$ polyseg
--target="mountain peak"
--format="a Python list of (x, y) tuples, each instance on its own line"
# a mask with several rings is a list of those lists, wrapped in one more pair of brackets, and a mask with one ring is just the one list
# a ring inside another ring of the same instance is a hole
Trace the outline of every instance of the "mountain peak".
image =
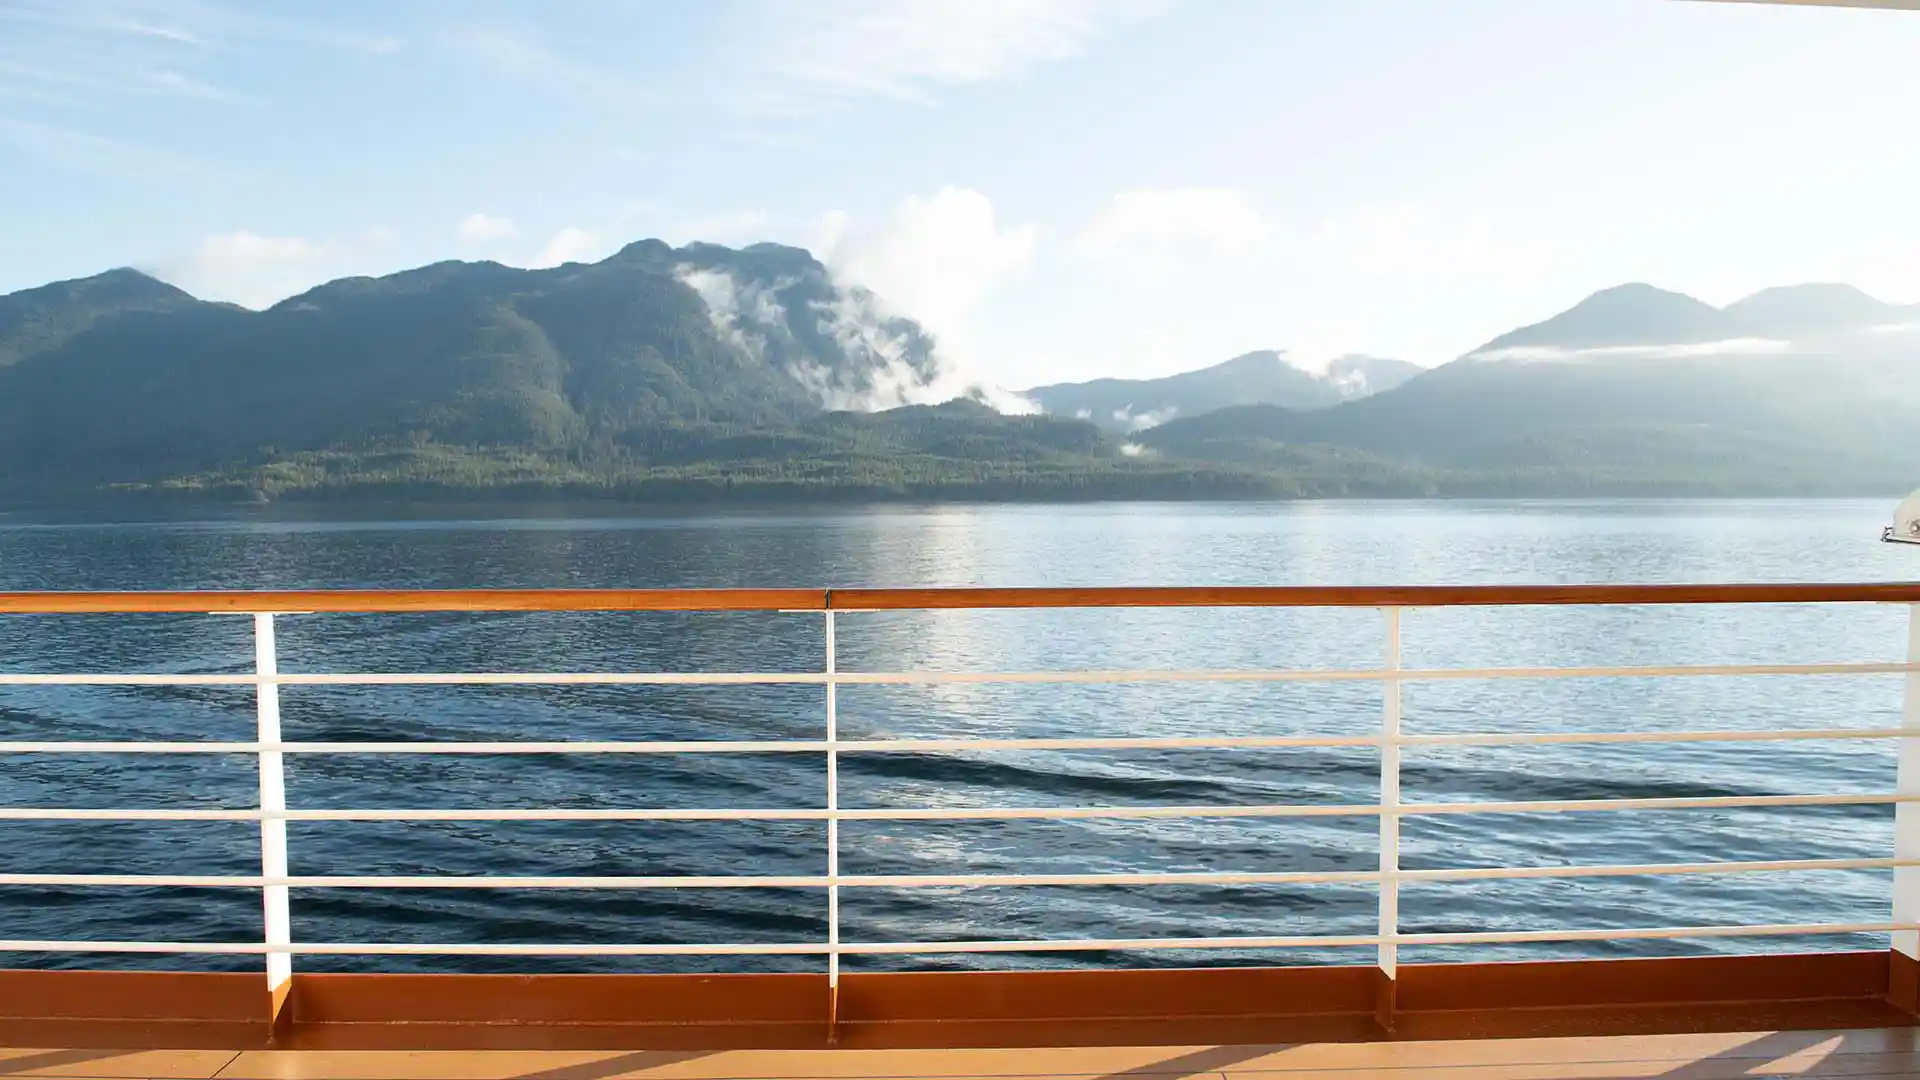
[(1264, 372), (1276, 366), (1292, 366), (1283, 353), (1277, 350), (1256, 350), (1235, 357), (1206, 369), (1223, 374), (1234, 374)]
[(1103, 379), (1038, 387), (1021, 392), (1051, 414), (1084, 418), (1111, 430), (1138, 431), (1177, 416), (1186, 417), (1242, 405), (1276, 405), (1292, 409), (1317, 409), (1395, 387), (1423, 369), (1403, 362), (1354, 356), (1340, 358), (1324, 374), (1297, 366), (1285, 351), (1268, 349), (1248, 352), (1204, 368), (1153, 379)]
[(102, 320), (130, 312), (174, 310), (199, 304), (189, 293), (132, 268), (119, 268), (85, 278), (66, 280), (0, 296), (0, 369), (36, 354), (55, 348)]
[(1719, 315), (1718, 309), (1694, 297), (1641, 282), (1632, 282), (1594, 292), (1569, 309), (1539, 325), (1543, 326), (1556, 321), (1571, 322), (1606, 319), (1626, 319), (1641, 325), (1696, 325), (1710, 323)]
[(1728, 311), (1758, 303), (1775, 303), (1784, 301), (1850, 304), (1862, 306), (1883, 304), (1879, 300), (1852, 284), (1829, 282), (1814, 282), (1766, 288), (1728, 306)]
[(1646, 282), (1628, 282), (1594, 291), (1576, 307), (1594, 304), (1683, 301), (1704, 306), (1709, 306), (1683, 293), (1658, 287)]
[(87, 277), (59, 281), (9, 294), (0, 295), (0, 305), (51, 304), (71, 303), (83, 300), (122, 302), (151, 301), (193, 302), (195, 298), (185, 291), (134, 268), (120, 267)]
[(1724, 312), (1749, 336), (1788, 337), (1796, 333), (1809, 333), (1862, 327), (1899, 318), (1897, 307), (1881, 301), (1854, 286), (1838, 283), (1809, 283), (1764, 289), (1727, 307)]
[(1725, 335), (1725, 317), (1719, 309), (1687, 295), (1636, 282), (1596, 291), (1572, 307), (1548, 319), (1504, 334), (1475, 350), (1472, 355), (1517, 348), (1541, 347), (1573, 349), (1708, 341)]
[(613, 258), (659, 261), (669, 258), (673, 251), (672, 247), (663, 240), (656, 238), (648, 238), (625, 244)]

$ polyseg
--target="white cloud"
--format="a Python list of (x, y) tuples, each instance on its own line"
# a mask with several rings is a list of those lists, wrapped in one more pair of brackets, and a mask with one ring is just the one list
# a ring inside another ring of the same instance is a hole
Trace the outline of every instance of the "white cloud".
[(861, 229), (843, 212), (825, 216), (814, 242), (815, 253), (841, 277), (874, 291), (892, 307), (927, 326), (950, 348), (963, 348), (968, 316), (988, 294), (1024, 269), (1032, 258), (1038, 230), (1032, 225), (1003, 226), (990, 199), (976, 190), (946, 186), (930, 196), (905, 198), (880, 229)]
[(1114, 422), (1126, 425), (1130, 431), (1141, 431), (1158, 426), (1174, 418), (1178, 413), (1178, 406), (1167, 406), (1161, 409), (1135, 413), (1130, 405), (1113, 411), (1112, 418)]
[(911, 362), (911, 339), (895, 331), (888, 318), (894, 313), (870, 293), (846, 289), (831, 304), (815, 304), (816, 328), (834, 339), (844, 354), (862, 366), (863, 381), (849, 380), (837, 372), (811, 365), (795, 365), (787, 369), (829, 409), (870, 411), (937, 402), (957, 395), (963, 388), (951, 384), (951, 370), (939, 364), (930, 377)]
[[(1047, 297), (1045, 305), (1012, 298), (976, 315), (984, 356), (993, 358), (1007, 377), (1041, 382), (1098, 377), (1148, 377), (1192, 369), (1261, 347), (1284, 349), (1290, 364), (1318, 374), (1336, 357), (1357, 352), (1433, 363), (1459, 356), (1460, 348), (1432, 349), (1429, 342), (1459, 333), (1468, 349), (1500, 329), (1505, 316), (1462, 318), (1456, 298), (1475, 290), (1519, 298), (1537, 296), (1540, 277), (1553, 269), (1532, 236), (1500, 227), (1512, 219), (1485, 204), (1402, 200), (1375, 204), (1356, 200), (1310, 215), (1294, 213), (1269, 190), (1175, 185), (1120, 193), (1069, 235), (1061, 258), (1040, 258), (1031, 272), (1034, 293)], [(1154, 317), (1170, 297), (1202, 314), (1176, 322)], [(1515, 301), (1511, 326), (1523, 321), (1534, 300)], [(1475, 321), (1492, 323), (1493, 330), (1474, 330)]]
[(1792, 342), (1777, 339), (1743, 338), (1679, 344), (1652, 344), (1574, 348), (1551, 346), (1519, 346), (1472, 353), (1471, 359), (1490, 361), (1533, 362), (1574, 362), (1587, 360), (1624, 359), (1666, 359), (1723, 356), (1772, 355), (1791, 352)]
[(1196, 248), (1222, 254), (1242, 254), (1258, 248), (1274, 233), (1274, 225), (1241, 192), (1219, 189), (1190, 188), (1169, 190), (1134, 190), (1115, 195), (1109, 205), (1084, 229), (1074, 243), (1076, 253), (1086, 257), (1099, 257), (1134, 248)]
[(218, 171), (178, 150), (179, 141), (153, 138), (151, 123), (134, 124), (125, 137), (106, 137), (75, 129), (62, 114), (133, 115), (161, 100), (172, 110), (194, 107), (193, 123), (219, 122), (218, 108), (243, 98), (220, 84), (210, 68), (221, 57), (255, 67), (264, 48), (287, 44), (368, 53), (398, 49), (398, 40), (337, 33), (318, 23), (261, 14), (254, 3), (228, 5), (210, 0), (0, 0), (0, 98), (34, 102), (37, 119), (0, 118), (0, 142), (57, 167), (100, 175), (122, 182), (208, 180), (228, 183), (245, 163), (228, 163)]
[(265, 14), (259, 4), (221, 4), (206, 0), (99, 0), (99, 7), (136, 15), (113, 22), (102, 22), (102, 28), (200, 47), (215, 47), (241, 41), (275, 41), (316, 48), (372, 55), (385, 55), (399, 51), (405, 42), (392, 35), (337, 31), (322, 21)]
[(375, 229), (345, 240), (318, 241), (298, 236), (271, 236), (243, 230), (206, 237), (192, 254), (163, 263), (157, 270), (158, 275), (205, 299), (224, 300), (260, 309), (328, 280), (356, 272), (365, 272), (381, 259), (393, 238), (389, 230)]
[(98, 29), (142, 37), (158, 39), (176, 44), (204, 48), (210, 47), (211, 43), (204, 37), (191, 31), (172, 26), (126, 18), (107, 16), (97, 22)]
[(35, 81), (89, 89), (84, 103), (98, 107), (115, 98), (160, 93), (212, 101), (232, 100), (231, 94), (197, 77), (188, 69), (221, 54), (237, 55), (261, 44), (282, 44), (368, 54), (396, 52), (403, 44), (395, 37), (338, 32), (322, 22), (262, 14), (258, 4), (225, 4), (207, 0), (10, 0), (0, 6), (0, 36), (18, 55), (32, 57), (37, 67), (0, 71), (0, 89), (18, 91)]
[(172, 70), (163, 70), (150, 73), (145, 78), (145, 82), (152, 87), (176, 96), (208, 101), (231, 102), (239, 100), (237, 96), (202, 81)]
[(476, 212), (463, 219), (458, 226), (458, 235), (461, 240), (472, 243), (481, 243), (509, 238), (515, 235), (517, 231), (514, 222), (507, 218)]
[(854, 367), (841, 372), (800, 360), (789, 360), (785, 369), (830, 410), (874, 411), (914, 404), (933, 404), (968, 395), (1010, 415), (1038, 413), (1037, 403), (970, 378), (947, 351), (936, 351), (931, 365), (924, 363), (916, 336), (901, 329), (895, 317), (899, 312), (873, 293), (842, 278), (837, 283), (840, 294), (830, 302), (815, 300), (802, 309), (790, 309), (782, 294), (799, 279), (785, 278), (769, 283), (736, 280), (728, 272), (680, 266), (676, 276), (700, 295), (718, 332), (755, 358), (770, 359), (772, 340), (791, 340), (795, 320), (812, 322), (815, 329), (833, 339)]
[[(766, 287), (738, 282), (722, 273), (682, 268), (681, 279), (703, 296), (719, 330), (751, 353), (762, 353), (767, 336), (785, 334), (792, 318), (809, 319), (860, 364), (861, 377), (850, 380), (825, 370), (788, 369), (828, 407), (871, 410), (971, 396), (1007, 413), (1039, 412), (1035, 403), (977, 379), (967, 359), (968, 320), (981, 301), (1025, 268), (1032, 257), (1037, 231), (1034, 227), (1003, 224), (989, 198), (976, 191), (948, 186), (929, 195), (904, 198), (884, 220), (867, 222), (838, 211), (823, 215), (807, 245), (826, 265), (841, 294), (833, 303), (816, 303), (811, 312), (787, 312), (779, 295), (786, 282)], [(702, 225), (698, 238), (712, 239), (730, 225), (759, 237), (767, 219), (754, 211)], [(917, 342), (891, 322), (896, 315), (911, 318), (936, 337), (932, 365), (925, 364)]]
[(0, 53), (0, 89), (19, 92), (21, 96), (43, 92), (56, 92), (64, 98), (66, 104), (95, 109), (111, 96), (143, 97), (157, 95), (180, 98), (228, 102), (238, 100), (236, 96), (172, 68), (145, 68), (134, 65), (104, 65), (81, 63), (24, 63), (6, 58), (6, 53)]
[(805, 4), (760, 0), (743, 21), (749, 42), (743, 51), (746, 68), (773, 74), (784, 86), (766, 89), (760, 105), (772, 111), (803, 111), (810, 102), (795, 99), (796, 92), (815, 104), (871, 94), (914, 102), (929, 102), (934, 88), (987, 82), (1016, 76), (1032, 67), (1073, 58), (1108, 29), (1155, 15), (1167, 5), (1156, 0), (819, 0)]
[(639, 92), (638, 82), (620, 71), (585, 61), (545, 42), (529, 28), (477, 25), (458, 28), (447, 36), (446, 44), (502, 76), (518, 80), (539, 90), (577, 94), (597, 104), (611, 106), (629, 103)]
[(767, 287), (755, 282), (740, 283), (727, 272), (682, 266), (676, 270), (676, 277), (699, 294), (717, 331), (734, 344), (755, 356), (764, 355), (767, 337), (785, 333), (788, 325), (788, 315), (778, 293), (792, 283), (790, 279), (780, 280)]
[(550, 268), (573, 262), (590, 262), (607, 251), (606, 243), (596, 233), (577, 227), (569, 227), (558, 230), (528, 265), (534, 268)]
[(1461, 218), (1443, 218), (1415, 206), (1400, 204), (1362, 207), (1322, 222), (1314, 237), (1316, 245), (1348, 271), (1364, 274), (1462, 274), (1511, 281), (1528, 280), (1538, 272), (1537, 260), (1528, 253), (1496, 237), (1487, 216), (1477, 214)]

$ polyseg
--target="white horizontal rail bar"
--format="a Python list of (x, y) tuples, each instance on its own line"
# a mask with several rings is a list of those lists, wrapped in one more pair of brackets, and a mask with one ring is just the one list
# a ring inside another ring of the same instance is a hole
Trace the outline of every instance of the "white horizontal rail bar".
[[(0, 820), (91, 821), (258, 821), (263, 820), (399, 822), (478, 821), (825, 821), (836, 812), (841, 820), (880, 821), (943, 821), (1314, 817), (1379, 815), (1381, 808), (1373, 804), (1256, 804), (1252, 805), (931, 808), (765, 809), (296, 809), (269, 812), (251, 809), (91, 808), (0, 808)], [(1480, 813), (1514, 813), (1874, 805), (1920, 802), (1920, 795), (1862, 794), (1700, 797), (1510, 802), (1402, 804), (1396, 811), (1402, 816)]]
[[(830, 749), (825, 740), (686, 740), (672, 741), (307, 742), (151, 741), (0, 741), (0, 753), (162, 753), (255, 754), (261, 752), (340, 754), (549, 754), (564, 753), (681, 754), (824, 753)], [(840, 753), (896, 753), (1064, 750), (1330, 748), (1378, 747), (1383, 741), (1379, 735), (1349, 736), (1271, 736), (1055, 738), (930, 738), (836, 741), (831, 748)], [(1743, 731), (1480, 733), (1401, 736), (1401, 746), (1485, 746), (1584, 743), (1662, 743), (1878, 739), (1902, 738), (1901, 729), (1834, 728)]]
[(1402, 804), (1397, 811), (1404, 816), (1497, 813), (1603, 812), (1641, 810), (1740, 808), (1767, 808), (1896, 804), (1920, 801), (1920, 796), (1883, 793), (1821, 795), (1711, 796), (1493, 802), (1415, 803)]
[[(287, 742), (273, 744), (207, 741), (187, 742), (0, 742), (0, 753), (252, 753), (264, 752), (336, 754), (574, 754), (825, 753), (830, 745), (823, 740), (776, 740), (754, 741), (699, 740), (591, 742), (549, 741), (434, 742)], [(1364, 747), (1378, 745), (1378, 736), (1251, 736), (1233, 737), (1077, 739), (1069, 738), (848, 740), (831, 744), (840, 753), (897, 753), (1081, 749), (1292, 748)]]
[(1263, 682), (1322, 682), (1427, 681), (1628, 677), (1906, 674), (1920, 672), (1920, 663), (1893, 662), (1786, 664), (1396, 669), (1233, 669), (1193, 670), (1133, 669), (1077, 671), (975, 672), (904, 671), (900, 672), (838, 672), (833, 679), (843, 685), (891, 685), (996, 683)]
[(1920, 866), (1920, 861), (1889, 858), (1716, 861), (1685, 863), (1512, 867), (1456, 868), (1413, 870), (1401, 869), (1400, 878), (1421, 881), (1443, 882), (1498, 879), (1694, 875), (1813, 871), (1855, 871)]
[(267, 681), (280, 686), (304, 685), (389, 686), (430, 685), (816, 685), (826, 683), (826, 674), (810, 672), (784, 673), (745, 672), (741, 673), (499, 673), (282, 673), (269, 678), (254, 674), (88, 673), (20, 674), (0, 673), (0, 685), (99, 686), (222, 686), (251, 687)]
[[(840, 685), (904, 685), (949, 684), (1276, 682), (1425, 681), (1632, 677), (1906, 674), (1920, 672), (1920, 663), (1861, 663), (1420, 669), (1300, 669), (1176, 670), (1155, 669), (1004, 672), (870, 672), (714, 673), (282, 673), (269, 680), (281, 686), (543, 685), (823, 685), (830, 679)], [(257, 674), (79, 673), (0, 673), (0, 685), (101, 686), (253, 686), (268, 680)]]
[(206, 741), (166, 742), (119, 742), (91, 741), (43, 742), (0, 742), (0, 753), (48, 753), (57, 754), (116, 753), (255, 754), (265, 751), (299, 754), (589, 754), (788, 753), (825, 752), (825, 741), (712, 741), (653, 741), (566, 742), (560, 741), (451, 742), (294, 742), (270, 743)]
[(887, 955), (1076, 951), (1139, 951), (1173, 949), (1301, 948), (1367, 946), (1380, 945), (1385, 939), (1376, 934), (1361, 935), (1289, 936), (1230, 936), (1178, 938), (990, 940), (947, 942), (896, 942), (843, 944), (841, 952), (850, 954)]
[(1379, 879), (1378, 871), (1218, 872), (1115, 873), (902, 875), (842, 875), (837, 883), (844, 886), (894, 888), (939, 887), (1089, 886), (1188, 885), (1219, 886), (1277, 884), (1362, 883)]
[[(311, 955), (501, 955), (524, 956), (660, 955), (824, 955), (832, 950), (826, 944), (558, 944), (300, 943), (268, 946), (262, 943), (38, 940), (0, 940), (0, 952), (259, 954), (272, 951)], [(1188, 949), (1250, 949), (1376, 946), (1386, 940), (1379, 934), (1310, 936), (1231, 936), (1176, 938), (985, 940), (974, 941), (842, 943), (840, 954), (909, 954)], [(1578, 941), (1842, 935), (1920, 930), (1920, 923), (1858, 922), (1621, 929), (1405, 933), (1392, 938), (1399, 945), (1448, 945)]]
[(1901, 737), (1907, 733), (1898, 728), (1788, 728), (1784, 729), (1744, 730), (1597, 732), (1487, 733), (1404, 735), (1399, 740), (1404, 746), (1504, 746), (1570, 744), (1728, 742), (1764, 741), (1887, 739)]
[(825, 955), (831, 950), (826, 944), (525, 944), (442, 944), (428, 943), (290, 944), (271, 945), (239, 942), (66, 941), (55, 940), (0, 940), (0, 952), (37, 952), (255, 955), (271, 952), (312, 955), (633, 956), (696, 955)]
[[(1068, 873), (913, 875), (711, 876), (283, 876), (83, 874), (0, 874), (0, 886), (24, 886), (255, 888), (265, 887), (381, 889), (452, 888), (523, 889), (681, 889), (871, 887), (875, 888), (1180, 885), (1185, 886), (1358, 883), (1380, 880), (1379, 870), (1360, 871)], [(1920, 859), (1858, 858), (1680, 863), (1457, 868), (1399, 871), (1402, 878), (1440, 882), (1494, 879), (1696, 875), (1809, 871), (1851, 871), (1920, 866)]]
[(234, 875), (25, 874), (0, 874), (0, 886), (255, 888), (274, 886), (297, 888), (407, 889), (415, 888), (582, 889), (822, 888), (832, 885), (855, 887), (951, 887), (1077, 885), (1225, 885), (1363, 882), (1377, 879), (1377, 871), (1263, 872), (1199, 872), (1083, 874), (864, 875), (758, 876), (675, 876), (653, 877), (590, 876), (290, 876), (282, 878)]
[(1040, 807), (1018, 808), (886, 808), (842, 809), (842, 819), (878, 821), (947, 821), (1229, 818), (1266, 818), (1344, 816), (1373, 816), (1381, 812), (1376, 804), (1250, 804), (1238, 805)]
[(1916, 924), (1880, 923), (1776, 924), (1732, 927), (1640, 928), (1617, 930), (1556, 930), (1512, 932), (1401, 933), (1390, 938), (1379, 935), (1101, 939), (1053, 939), (927, 943), (848, 943), (840, 951), (851, 954), (908, 954), (1189, 949), (1288, 948), (1375, 946), (1389, 941), (1399, 945), (1450, 945), (1569, 941), (1855, 934), (1917, 929)]
[(1024, 750), (1228, 749), (1360, 747), (1379, 745), (1378, 735), (1354, 736), (1219, 736), (1185, 737), (985, 738), (924, 738), (877, 740), (838, 740), (834, 748), (842, 753), (853, 752), (879, 753)]
[(1920, 929), (1920, 923), (1882, 922), (1784, 924), (1694, 927), (1483, 932), (1413, 933), (1399, 935), (1399, 943), (1418, 945), (1448, 945), (1609, 940), (1636, 940), (1781, 936), (1816, 936), (1879, 933)]
[(993, 808), (856, 808), (831, 811), (824, 809), (500, 809), (299, 809), (271, 812), (248, 809), (192, 809), (0, 808), (0, 820), (154, 821), (255, 821), (259, 820), (405, 822), (462, 821), (745, 821), (766, 820), (823, 821), (836, 814), (842, 820), (917, 821), (1232, 818), (1339, 816), (1371, 816), (1380, 812), (1374, 804), (1282, 805)]
[(396, 822), (515, 821), (633, 821), (826, 820), (829, 811), (818, 809), (448, 809), (294, 809), (270, 812), (252, 809), (180, 809), (0, 808), (0, 820), (142, 821), (259, 821), (263, 820)]
[(478, 889), (485, 888), (611, 890), (662, 889), (805, 888), (826, 887), (830, 879), (817, 875), (775, 876), (714, 876), (680, 875), (645, 877), (607, 876), (362, 876), (340, 875), (268, 877), (253, 875), (34, 874), (0, 873), (0, 886), (165, 887), (204, 888), (260, 888), (265, 887), (379, 889)]

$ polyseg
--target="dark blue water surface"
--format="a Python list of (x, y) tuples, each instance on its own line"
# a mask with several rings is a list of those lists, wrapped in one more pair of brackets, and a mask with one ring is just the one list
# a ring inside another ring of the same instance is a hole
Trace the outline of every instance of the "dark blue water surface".
[[(0, 589), (644, 586), (1140, 585), (1869, 580), (1920, 578), (1920, 552), (1874, 541), (1888, 506), (1840, 502), (1453, 502), (1202, 506), (970, 507), (778, 516), (321, 521), (254, 517), (139, 523), (0, 517)], [(1120, 610), (840, 614), (839, 667), (850, 671), (1371, 667), (1382, 662), (1385, 615), (1375, 610)], [(820, 614), (286, 616), (278, 620), (282, 671), (818, 671), (825, 655)], [(315, 741), (809, 739), (823, 735), (822, 687), (566, 687), (289, 687), (282, 690), (286, 738)], [(1372, 802), (1379, 788), (1373, 749), (846, 755), (841, 804), (855, 807)], [(1906, 611), (1893, 607), (1426, 609), (1403, 615), (1406, 667), (1890, 661), (1905, 655)], [(821, 822), (293, 823), (293, 873), (554, 875), (821, 874), (827, 829)], [(288, 797), (294, 807), (823, 807), (824, 762), (792, 755), (289, 756)], [(843, 738), (1368, 733), (1381, 722), (1382, 690), (1373, 683), (847, 686), (838, 703)], [(827, 933), (823, 890), (582, 891), (296, 890), (293, 933), (304, 942), (820, 942)], [(848, 873), (1371, 870), (1377, 863), (1375, 818), (844, 824), (841, 868)], [(1372, 933), (1377, 916), (1371, 885), (846, 889), (842, 935), (846, 941)], [(1892, 746), (1876, 741), (1409, 749), (1402, 796), (1408, 802), (1875, 792), (1892, 788)], [(1423, 682), (1404, 688), (1408, 732), (1891, 726), (1899, 721), (1898, 676)], [(1892, 850), (1888, 807), (1413, 817), (1403, 825), (1403, 865), (1429, 867), (1879, 857)], [(1885, 871), (1408, 884), (1400, 903), (1408, 932), (1884, 920), (1889, 906)], [(252, 664), (249, 620), (233, 616), (0, 616), (0, 669), (15, 672), (247, 672)], [(260, 894), (242, 889), (0, 888), (0, 939), (260, 940)], [(0, 687), (0, 740), (251, 740), (252, 688)], [(0, 805), (61, 807), (250, 807), (258, 796), (251, 756), (33, 755), (0, 757)], [(258, 874), (255, 823), (0, 823), (0, 868), (8, 872)], [(812, 970), (820, 958), (526, 958), (297, 957), (299, 970)], [(848, 959), (853, 968), (1371, 961), (1370, 948), (1256, 952), (1083, 953)], [(1650, 955), (1876, 945), (1866, 936), (1841, 942), (1780, 938), (1404, 949), (1403, 959)], [(259, 957), (0, 956), (4, 965), (258, 967)]]

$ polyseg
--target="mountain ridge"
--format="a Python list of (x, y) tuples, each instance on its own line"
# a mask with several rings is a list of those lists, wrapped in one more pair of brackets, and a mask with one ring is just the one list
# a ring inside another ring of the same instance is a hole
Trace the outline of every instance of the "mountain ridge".
[(1082, 417), (1112, 431), (1142, 430), (1177, 416), (1192, 416), (1235, 405), (1266, 403), (1296, 408), (1319, 408), (1398, 385), (1423, 370), (1407, 362), (1355, 355), (1337, 357), (1323, 374), (1294, 365), (1282, 350), (1255, 350), (1207, 367), (1155, 378), (1137, 379), (1106, 378), (1041, 386), (1017, 392), (1049, 413)]
[[(1104, 380), (1035, 388), (1047, 415), (1003, 415), (939, 359), (935, 338), (870, 292), (843, 284), (804, 249), (638, 240), (603, 260), (535, 270), (453, 259), (388, 275), (328, 281), (260, 311), (201, 300), (139, 271), (120, 270), (0, 296), (0, 504), (129, 497), (227, 500), (510, 497), (681, 500), (857, 498), (1180, 498), (1900, 492), (1920, 477), (1920, 456), (1906, 450), (1907, 419), (1920, 405), (1920, 335), (1884, 331), (1918, 312), (1836, 284), (1767, 289), (1723, 309), (1645, 284), (1613, 287), (1430, 371), (1371, 357), (1344, 357), (1311, 374), (1269, 349), (1158, 380)], [(1729, 327), (1766, 328), (1783, 347), (1754, 353), (1725, 335)], [(1541, 355), (1592, 362), (1533, 364)]]
[(1746, 339), (1790, 341), (1840, 332), (1858, 332), (1920, 316), (1920, 305), (1901, 306), (1882, 301), (1853, 286), (1829, 282), (1769, 287), (1719, 309), (1688, 295), (1641, 283), (1629, 283), (1596, 291), (1571, 307), (1547, 319), (1502, 334), (1466, 354), (1471, 358), (1541, 347), (1575, 351), (1633, 347), (1688, 346)]

